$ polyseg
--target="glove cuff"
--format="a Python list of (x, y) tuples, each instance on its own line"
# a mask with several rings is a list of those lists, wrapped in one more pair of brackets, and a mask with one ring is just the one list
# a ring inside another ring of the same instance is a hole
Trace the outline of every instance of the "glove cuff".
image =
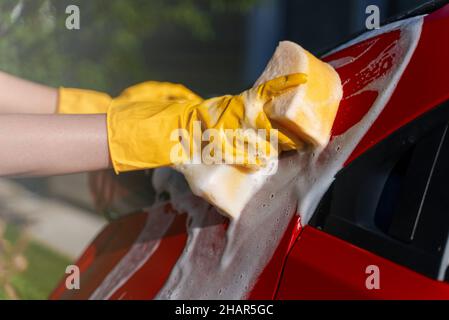
[(107, 94), (95, 91), (89, 90), (69, 88), (60, 87), (58, 91), (59, 95), (57, 113), (62, 114), (101, 114), (106, 113), (108, 108), (112, 101), (111, 97)]

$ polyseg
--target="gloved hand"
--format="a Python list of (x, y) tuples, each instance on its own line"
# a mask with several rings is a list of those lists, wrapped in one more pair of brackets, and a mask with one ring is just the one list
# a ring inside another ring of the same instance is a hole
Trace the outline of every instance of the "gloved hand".
[[(148, 81), (130, 87), (124, 90), (115, 100), (122, 102), (126, 101), (130, 102), (135, 101), (162, 101), (189, 100), (201, 101), (200, 97), (182, 85), (165, 82)], [(108, 94), (100, 92), (89, 90), (70, 88), (65, 88), (61, 87), (59, 90), (59, 97), (57, 113), (64, 114), (91, 114), (106, 113), (113, 99)]]
[[(259, 138), (248, 142), (247, 137), (236, 137), (241, 142), (250, 143), (261, 143), (265, 149), (274, 148), (278, 151), (296, 149), (301, 142), (294, 139), (285, 128), (276, 128), (276, 124), (270, 120), (264, 111), (264, 107), (278, 96), (306, 82), (306, 75), (298, 73), (276, 78), (235, 96), (227, 95), (202, 101), (198, 100), (150, 101), (131, 101), (124, 99), (113, 100), (108, 110), (107, 121), (109, 145), (112, 162), (116, 173), (134, 170), (145, 169), (187, 163), (191, 159), (194, 140), (193, 136), (195, 121), (199, 121), (203, 132), (207, 129), (217, 129), (219, 133), (218, 141), (213, 141), (225, 147), (233, 149), (233, 156), (240, 156), (244, 158), (242, 166), (251, 166), (249, 159), (246, 154), (242, 154), (236, 146), (235, 140), (228, 140), (225, 133), (225, 129), (278, 129), (278, 138), (279, 148), (271, 145), (266, 136), (262, 142)], [(179, 145), (176, 133), (180, 130), (188, 134), (182, 138), (187, 138), (189, 150), (178, 160), (174, 161), (172, 153)], [(260, 157), (256, 165), (264, 165), (263, 157)]]

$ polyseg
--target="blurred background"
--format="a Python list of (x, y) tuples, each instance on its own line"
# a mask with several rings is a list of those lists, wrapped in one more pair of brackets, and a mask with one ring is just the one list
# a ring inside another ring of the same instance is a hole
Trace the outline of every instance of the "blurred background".
[[(151, 0), (3, 0), (0, 3), (0, 70), (35, 81), (54, 86), (78, 87), (99, 90), (115, 95), (128, 86), (147, 80), (181, 82), (204, 97), (239, 92), (253, 83), (263, 69), (280, 40), (294, 40), (317, 56), (353, 35), (365, 29), (366, 7), (372, 4), (379, 5), (382, 21), (423, 4), (424, 0)], [(30, 179), (0, 179), (0, 298), (45, 299), (62, 276), (67, 265), (72, 262), (108, 220), (151, 204), (153, 197), (150, 181), (151, 172), (124, 174), (117, 178), (110, 172)], [(65, 27), (66, 9), (70, 5), (77, 5), (80, 10), (80, 30), (69, 30)]]

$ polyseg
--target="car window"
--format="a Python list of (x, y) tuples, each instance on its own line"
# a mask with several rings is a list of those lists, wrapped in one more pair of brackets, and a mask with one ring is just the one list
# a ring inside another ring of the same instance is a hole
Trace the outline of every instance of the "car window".
[(342, 239), (435, 279), (444, 277), (444, 272), (440, 269), (446, 266), (449, 255), (446, 251), (449, 229), (449, 194), (447, 184), (449, 177), (449, 135), (448, 131), (449, 103), (446, 103), (403, 127), (355, 160), (347, 167), (341, 170), (319, 205), (310, 224)]

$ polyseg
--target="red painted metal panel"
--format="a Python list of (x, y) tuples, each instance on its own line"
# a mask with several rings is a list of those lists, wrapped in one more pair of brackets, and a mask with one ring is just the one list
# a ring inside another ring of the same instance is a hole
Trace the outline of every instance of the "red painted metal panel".
[[(289, 255), (284, 271), (279, 290), (276, 299), (449, 299), (449, 284), (433, 280), (339, 239), (307, 225)], [(379, 267), (379, 279), (380, 289), (368, 290), (365, 284), (368, 275), (365, 268), (370, 265), (375, 265)]]
[(449, 5), (446, 6), (434, 13), (424, 18), (424, 23), (420, 40), (414, 54), (389, 102), (382, 113), (361, 141), (348, 160), (348, 163), (396, 130), (437, 105), (449, 99)]

